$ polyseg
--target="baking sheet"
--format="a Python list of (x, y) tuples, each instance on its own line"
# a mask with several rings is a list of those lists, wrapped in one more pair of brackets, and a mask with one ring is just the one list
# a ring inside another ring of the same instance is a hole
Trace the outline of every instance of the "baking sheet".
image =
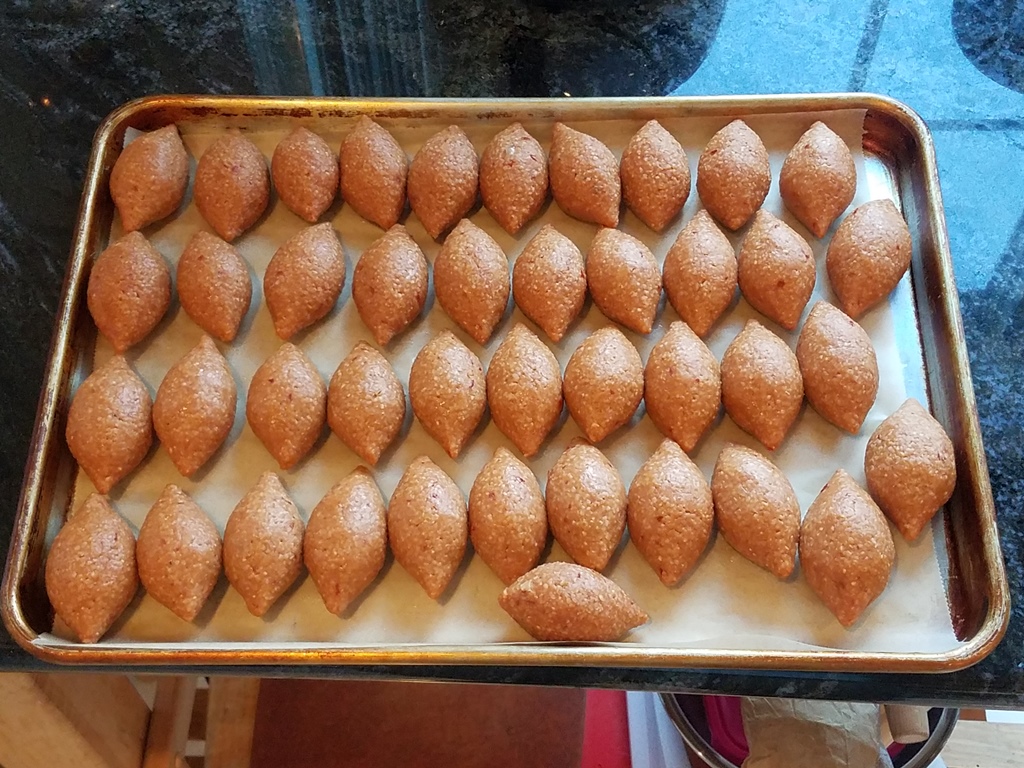
[[(651, 615), (651, 623), (633, 632), (629, 642), (648, 646), (734, 650), (788, 650), (812, 647), (887, 652), (942, 652), (958, 646), (950, 621), (942, 566), (946, 561), (939, 519), (911, 546), (895, 534), (897, 563), (887, 590), (853, 630), (843, 630), (799, 575), (782, 584), (737, 554), (718, 536), (690, 577), (674, 589), (664, 587), (627, 539), (606, 573), (633, 595)], [(524, 642), (530, 639), (497, 606), (502, 585), (477, 556), (470, 555), (443, 599), (434, 603), (391, 557), (382, 575), (356, 606), (340, 619), (327, 612), (306, 573), (263, 619), (250, 616), (224, 578), (195, 624), (183, 622), (142, 592), (103, 643), (114, 646), (185, 644), (189, 647), (358, 646)], [(273, 198), (267, 216), (235, 244), (254, 270), (254, 305), (234, 345), (220, 345), (238, 379), (240, 396), (235, 427), (226, 445), (194, 480), (182, 479), (160, 447), (112, 497), (117, 508), (136, 528), (166, 483), (177, 482), (207, 511), (221, 530), (235, 504), (262, 471), (279, 469), (245, 423), (243, 394), (254, 371), (279, 345), (262, 299), (261, 276), (278, 245), (306, 225)], [(861, 319), (878, 351), (881, 391), (858, 437), (842, 434), (806, 406), (785, 445), (772, 456), (791, 480), (804, 510), (838, 466), (863, 483), (862, 456), (867, 437), (909, 395), (925, 399), (922, 359), (909, 277), (905, 277), (889, 302)], [(774, 184), (764, 206), (807, 235), (783, 209), (776, 181), (786, 152), (814, 119), (823, 118), (852, 148), (858, 169), (859, 189), (853, 205), (894, 193), (884, 164), (860, 151), (863, 110), (792, 116), (761, 116), (747, 120), (770, 148)], [(337, 202), (328, 214), (346, 249), (349, 279), (333, 314), (296, 340), (327, 379), (357, 340), (372, 342), (351, 301), (351, 273), (358, 254), (382, 233)], [(388, 498), (410, 460), (424, 453), (449, 472), (465, 493), (497, 445), (512, 446), (489, 421), (456, 462), (449, 459), (409, 414), (400, 444), (385, 455), (373, 475)], [(305, 518), (327, 490), (360, 462), (327, 430), (309, 459), (281, 477)], [(175, 302), (158, 331), (130, 353), (130, 360), (154, 393), (167, 369), (198, 342), (201, 333)], [(452, 328), (485, 363), (515, 322), (526, 321), (518, 310), (509, 313), (486, 348), (475, 344), (448, 319), (430, 295), (424, 317), (385, 351), (404, 384), (415, 353), (439, 330)], [(663, 438), (640, 409), (632, 424), (600, 445), (627, 483)], [(470, 217), (500, 242), (511, 262), (543, 223), (552, 223), (585, 251), (597, 227), (568, 218), (552, 203), (516, 239), (504, 233), (482, 208)], [(207, 228), (188, 196), (184, 211), (146, 234), (173, 266), (192, 232)], [(698, 153), (726, 119), (681, 118), (661, 121), (685, 146), (695, 176)], [(692, 456), (708, 477), (722, 445), (729, 440), (764, 450), (724, 416)], [(676, 234), (700, 206), (695, 190), (681, 217), (664, 235), (655, 235), (627, 211), (619, 227), (648, 243), (660, 263)], [(410, 155), (447, 121), (431, 119), (383, 121)], [(643, 121), (619, 120), (570, 123), (602, 139), (618, 154)], [(529, 463), (541, 482), (566, 445), (580, 434), (571, 418), (565, 418), (540, 454)], [(741, 298), (707, 340), (718, 359), (747, 318), (757, 316)], [(584, 336), (608, 322), (588, 301), (585, 316), (553, 350), (563, 366)], [(250, 123), (249, 134), (268, 158), (290, 124), (280, 120)], [(179, 126), (194, 159), (224, 130), (207, 121)], [(644, 358), (677, 315), (664, 301), (654, 331), (646, 337), (626, 332)], [(507, 122), (483, 120), (462, 124), (479, 152)], [(311, 125), (336, 148), (353, 120), (336, 118)], [(823, 262), (824, 244), (808, 238), (819, 260), (818, 281), (808, 309), (818, 297), (830, 298)], [(405, 223), (432, 263), (438, 248), (411, 214)], [(524, 123), (546, 148), (550, 143), (551, 122)], [(78, 475), (73, 506), (94, 489), (82, 472)], [(103, 338), (97, 342), (96, 363), (108, 359), (112, 350)], [(796, 335), (759, 318), (795, 347)], [(60, 627), (38, 641), (63, 643)], [(555, 543), (545, 559), (568, 559)], [(116, 219), (111, 239), (121, 235)]]

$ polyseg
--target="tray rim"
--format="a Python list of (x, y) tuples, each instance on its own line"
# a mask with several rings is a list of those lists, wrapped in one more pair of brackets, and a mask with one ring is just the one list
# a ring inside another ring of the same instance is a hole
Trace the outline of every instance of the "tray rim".
[[(1010, 599), (969, 364), (940, 190), (934, 143), (924, 120), (906, 104), (887, 96), (869, 93), (512, 99), (312, 97), (165, 94), (139, 98), (115, 108), (100, 124), (94, 137), (35, 422), (3, 580), (0, 615), (16, 643), (42, 661), (72, 665), (164, 666), (277, 665), (430, 665), (658, 667), (769, 670), (784, 672), (952, 672), (979, 662), (995, 648), (1006, 633), (1010, 612)], [(676, 109), (678, 116), (823, 112), (845, 109), (868, 109), (893, 119), (918, 142), (928, 217), (933, 233), (941, 321), (950, 346), (953, 408), (963, 420), (965, 459), (976, 481), (972, 488), (981, 539), (988, 607), (979, 632), (959, 646), (946, 652), (906, 653), (845, 650), (767, 651), (650, 647), (627, 644), (604, 645), (518, 644), (381, 646), (375, 647), (316, 644), (240, 644), (240, 648), (184, 647), (113, 647), (102, 644), (61, 646), (39, 643), (20, 603), (19, 586), (26, 571), (29, 546), (64, 381), (61, 375), (72, 349), (74, 319), (81, 297), (84, 264), (88, 258), (98, 202), (102, 199), (103, 162), (109, 143), (134, 117), (163, 108), (197, 108), (214, 113), (236, 113), (241, 108), (293, 118), (314, 117), (319, 112), (369, 113), (407, 110), (440, 114), (459, 106), (474, 112), (523, 110), (559, 112), (612, 109), (626, 118), (629, 110)]]

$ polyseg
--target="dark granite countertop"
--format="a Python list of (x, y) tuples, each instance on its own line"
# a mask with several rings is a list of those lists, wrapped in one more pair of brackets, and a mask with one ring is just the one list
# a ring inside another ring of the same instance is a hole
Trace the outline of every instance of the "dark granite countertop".
[[(889, 94), (919, 110), (934, 132), (963, 315), (1014, 606), (1009, 634), (991, 657), (971, 669), (946, 676), (790, 675), (663, 670), (432, 668), (329, 670), (332, 675), (390, 676), (703, 691), (708, 692), (1012, 706), (1024, 704), (1024, 386), (1024, 197), (1024, 10), (1013, 0), (785, 0), (720, 0), (609, 2), (605, 0), (512, 0), (505, 2), (326, 0), (193, 0), (189, 2), (15, 2), (0, 8), (0, 320), (5, 338), (0, 350), (0, 549), (6, 551), (92, 135), (102, 117), (124, 101), (155, 92), (384, 96), (588, 96), (759, 93), (865, 90)], [(0, 670), (41, 669), (0, 630)], [(315, 667), (234, 672), (305, 676), (325, 674)]]

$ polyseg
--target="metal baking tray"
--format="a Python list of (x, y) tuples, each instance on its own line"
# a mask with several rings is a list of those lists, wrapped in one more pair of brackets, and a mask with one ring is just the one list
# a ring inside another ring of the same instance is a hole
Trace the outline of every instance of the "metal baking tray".
[[(195, 96), (157, 96), (134, 101), (117, 109), (103, 121), (95, 137), (59, 310), (3, 583), (2, 619), (17, 642), (37, 657), (51, 662), (125, 665), (310, 664), (463, 664), (770, 669), (780, 671), (943, 672), (967, 667), (990, 654), (1005, 633), (1009, 615), (1009, 599), (947, 237), (932, 139), (924, 122), (904, 104), (868, 93), (721, 97), (534, 100), (385, 100)], [(126, 129), (151, 130), (167, 124), (216, 120), (218, 125), (243, 126), (254, 120), (315, 121), (365, 114), (398, 119), (510, 121), (715, 117), (720, 119), (769, 115), (799, 115), (852, 109), (864, 110), (863, 151), (884, 167), (891, 190), (899, 199), (914, 239), (911, 281), (931, 409), (950, 434), (955, 447), (959, 483), (943, 517), (949, 608), (959, 645), (947, 652), (901, 653), (831, 649), (770, 651), (658, 647), (628, 643), (583, 645), (502, 643), (466, 645), (262, 645), (254, 643), (181, 645), (148, 643), (128, 648), (39, 642), (54, 622), (43, 581), (44, 556), (70, 505), (77, 469), (63, 438), (69, 395), (89, 365), (96, 333), (84, 302), (89, 265), (106, 244), (114, 211), (107, 189), (110, 171), (123, 145)]]

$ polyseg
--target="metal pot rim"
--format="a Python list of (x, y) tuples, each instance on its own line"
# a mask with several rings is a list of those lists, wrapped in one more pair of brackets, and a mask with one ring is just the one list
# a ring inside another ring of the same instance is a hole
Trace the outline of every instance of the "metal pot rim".
[[(659, 695), (667, 714), (688, 746), (712, 768), (741, 768), (723, 757), (695, 728), (678, 703), (675, 693), (664, 692)], [(918, 752), (902, 768), (925, 768), (938, 756), (948, 740), (958, 720), (960, 710), (953, 708), (943, 708), (939, 719), (931, 733)]]

